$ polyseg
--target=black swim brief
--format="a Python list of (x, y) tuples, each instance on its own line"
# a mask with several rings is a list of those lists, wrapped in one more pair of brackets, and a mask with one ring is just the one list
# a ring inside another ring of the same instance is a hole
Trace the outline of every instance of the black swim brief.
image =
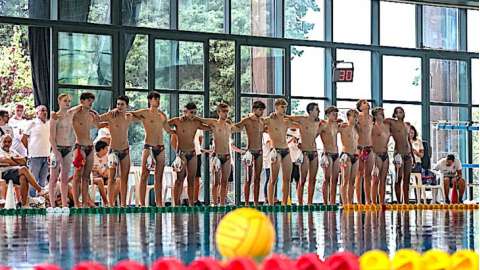
[(75, 144), (75, 149), (79, 149), (84, 151), (86, 157), (88, 157), (93, 150), (93, 145), (85, 145)]
[(388, 152), (385, 152), (381, 153), (376, 153), (376, 154), (382, 161), (382, 162), (386, 161), (389, 157)]
[(73, 146), (57, 146), (57, 150), (61, 153), (62, 158), (63, 158), (73, 151)]
[(216, 156), (220, 161), (221, 165), (223, 165), (228, 161), (229, 161), (231, 157), (230, 154), (216, 154), (213, 156)]
[(308, 157), (309, 161), (313, 161), (314, 159), (318, 157), (318, 153), (315, 149), (314, 151), (302, 151), (303, 155), (304, 154)]
[(326, 155), (331, 158), (334, 163), (339, 157), (339, 154), (337, 153), (331, 153), (325, 152), (324, 155)]
[(184, 157), (185, 157), (187, 161), (193, 160), (191, 159), (196, 156), (196, 154), (194, 150), (190, 151), (186, 151), (180, 150), (178, 153), (179, 156)]
[(359, 158), (358, 154), (351, 154), (346, 152), (342, 152), (342, 155), (345, 154), (348, 156), (352, 165), (356, 163), (358, 160), (358, 156)]
[(249, 150), (249, 151), (252, 155), (255, 160), (256, 160), (260, 157), (263, 157), (263, 151), (261, 150)]
[(144, 144), (144, 149), (152, 150), (152, 152), (154, 156), (154, 158), (156, 158), (164, 151), (165, 147), (164, 145), (156, 145), (156, 146), (148, 144)]
[(123, 150), (116, 150), (110, 149), (109, 153), (113, 153), (116, 154), (120, 162), (121, 161), (129, 154), (129, 148), (127, 148)]
[(278, 154), (280, 154), (281, 158), (284, 159), (288, 154), (289, 156), (290, 151), (289, 153), (289, 148), (275, 148)]

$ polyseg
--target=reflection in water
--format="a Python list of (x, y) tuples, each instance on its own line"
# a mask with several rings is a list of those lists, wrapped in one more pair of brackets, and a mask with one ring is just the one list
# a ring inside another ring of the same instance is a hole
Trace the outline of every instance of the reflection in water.
[[(120, 260), (128, 258), (150, 264), (158, 257), (173, 256), (189, 262), (200, 256), (209, 256), (220, 257), (215, 248), (214, 233), (219, 222), (226, 213), (190, 213), (184, 214), (171, 213), (153, 214), (101, 215), (49, 216), (0, 216), (0, 261), (16, 268), (30, 268), (35, 264), (47, 261), (56, 263), (67, 269), (81, 260), (95, 260), (111, 266)], [(307, 252), (313, 252), (325, 257), (339, 250), (348, 250), (360, 254), (369, 249), (381, 249), (393, 254), (395, 250), (402, 248), (412, 248), (423, 251), (433, 248), (440, 248), (451, 253), (460, 248), (470, 248), (479, 251), (478, 229), (473, 225), (479, 222), (479, 211), (440, 211), (418, 210), (416, 211), (327, 212), (267, 213), (276, 230), (276, 244), (273, 251), (295, 257)]]

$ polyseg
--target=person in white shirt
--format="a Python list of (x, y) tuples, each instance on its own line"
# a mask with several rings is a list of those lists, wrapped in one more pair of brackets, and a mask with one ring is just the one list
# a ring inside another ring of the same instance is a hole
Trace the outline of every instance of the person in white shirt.
[(201, 177), (202, 157), (202, 153), (201, 148), (203, 141), (204, 136), (202, 130), (197, 130), (194, 139), (195, 153), (197, 157), (197, 165), (195, 178), (194, 183), (194, 197), (195, 205), (200, 205), (199, 198), (200, 181)]
[[(108, 155), (109, 148), (107, 143), (101, 140), (100, 140), (95, 143), (95, 149), (94, 160), (92, 170), (92, 174), (93, 184), (97, 185), (99, 192), (103, 202), (104, 206), (108, 205), (108, 200), (105, 185), (108, 185), (108, 178), (109, 174), (108, 167)], [(114, 185), (116, 185), (114, 189), (114, 198), (117, 198), (119, 193), (119, 182), (115, 181)]]
[(98, 141), (103, 141), (107, 143), (109, 146), (111, 139), (111, 135), (110, 131), (108, 127), (103, 127), (99, 129), (98, 128), (97, 135), (93, 142), (94, 146)]
[(43, 196), (48, 192), (38, 185), (38, 184), (32, 174), (26, 166), (26, 158), (19, 155), (15, 150), (11, 149), (12, 143), (12, 138), (10, 134), (6, 134), (0, 137), (0, 178), (4, 179), (8, 183), (12, 180), (14, 185), (20, 186), (20, 193), (21, 205), (24, 207), (28, 207), (28, 186), (31, 185), (34, 190), (38, 192), (38, 196)]
[[(4, 110), (0, 110), (0, 136), (7, 134), (13, 137), (13, 129), (6, 123), (8, 123), (9, 115), (8, 111)], [(4, 181), (3, 181), (1, 182), (0, 183), (0, 200), (3, 204), (6, 192), (6, 185)]]
[(23, 145), (21, 141), (24, 130), (25, 131), (26, 127), (30, 121), (24, 118), (24, 116), (25, 108), (23, 104), (18, 103), (16, 105), (13, 117), (10, 118), (8, 123), (12, 128), (14, 133), (13, 137), (13, 141), (12, 148), (22, 156), (26, 157), (27, 155), (27, 150), (25, 146)]
[(13, 137), (14, 135), (13, 130), (8, 124), (9, 119), (9, 115), (8, 111), (4, 110), (0, 110), (0, 136), (7, 134), (11, 135)]
[[(434, 167), (433, 170), (440, 172), (444, 180), (444, 192), (445, 192), (444, 196), (447, 203), (450, 203), (449, 192), (450, 187), (458, 189), (458, 197), (460, 202), (462, 202), (463, 195), (465, 190), (465, 181), (462, 177), (462, 166), (460, 160), (455, 158), (454, 154), (448, 154), (447, 157), (440, 159)], [(453, 187), (454, 180), (455, 180), (457, 186)]]
[(299, 129), (289, 129), (287, 132), (287, 141), (290, 152), (292, 163), (291, 183), (292, 182), (296, 181), (295, 182), (296, 189), (298, 190), (299, 186), (300, 176), (300, 167), (303, 161), (303, 154), (299, 147), (300, 141), (300, 134), (298, 130)]
[[(422, 174), (422, 159), (424, 155), (424, 149), (422, 140), (418, 137), (418, 133), (416, 129), (413, 125), (410, 125), (409, 134), (409, 140), (412, 148), (412, 152), (414, 159), (414, 165), (412, 169), (411, 174), (412, 175), (417, 179), (416, 183), (421, 183), (422, 179), (421, 172)], [(418, 201), (420, 201), (420, 198), (417, 198)]]
[[(30, 166), (31, 171), (40, 186), (45, 187), (49, 171), (48, 158), (50, 154), (50, 127), (49, 122), (47, 119), (47, 107), (43, 105), (36, 106), (36, 118), (30, 122), (22, 136), (22, 143), (27, 147)], [(31, 189), (30, 192), (30, 196), (35, 196), (35, 190)]]
[[(267, 203), (268, 193), (268, 183), (270, 178), (271, 170), (271, 161), (270, 154), (269, 154), (272, 148), (272, 142), (268, 133), (264, 132), (266, 133), (263, 133), (262, 143), (263, 163), (263, 168), (265, 171), (265, 177), (264, 193), (265, 203)], [(275, 194), (274, 196), (276, 201), (277, 196), (276, 190), (276, 188), (275, 190)]]

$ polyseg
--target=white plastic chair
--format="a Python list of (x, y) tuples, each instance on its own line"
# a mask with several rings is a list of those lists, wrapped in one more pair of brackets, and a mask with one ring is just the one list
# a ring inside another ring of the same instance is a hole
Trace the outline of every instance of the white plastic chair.
[[(139, 206), (140, 205), (139, 190), (139, 186), (141, 179), (141, 167), (137, 166), (133, 166), (130, 171), (129, 180), (129, 182), (128, 180), (130, 186), (128, 190), (127, 199), (128, 205), (131, 205), (132, 201), (132, 197), (134, 197), (135, 201), (135, 206)], [(133, 179), (133, 185), (130, 185), (130, 177), (134, 178)]]
[(437, 194), (439, 191), (442, 198), (442, 201), (445, 202), (443, 179), (443, 178), (439, 172), (434, 171), (436, 178), (439, 179), (439, 183), (436, 185), (425, 185), (423, 184), (421, 179), (417, 181), (416, 180), (417, 178), (412, 175), (410, 179), (414, 178), (413, 183), (411, 182), (410, 186), (414, 188), (417, 195), (419, 202), (422, 198), (425, 204), (426, 202), (427, 197), (426, 194), (426, 190), (430, 190), (432, 194), (432, 200), (429, 202), (432, 204), (434, 203), (438, 203), (437, 198)]
[[(1, 170), (0, 173), (0, 184), (4, 184), (5, 182), (5, 188), (8, 189), (7, 184), (6, 186), (6, 182), (5, 180), (1, 178), (2, 172)], [(2, 196), (0, 200), (0, 204), (5, 204), (6, 200), (5, 202), (6, 196), (4, 197)]]
[(150, 198), (150, 191), (154, 189), (154, 184), (150, 185), (148, 183), (150, 175), (153, 175), (153, 172), (151, 171), (149, 171), (149, 174), (146, 181), (147, 181), (146, 191), (145, 204), (147, 206), (149, 206)]
[(89, 192), (90, 198), (92, 198), (94, 202), (97, 202), (96, 196), (97, 192), (97, 187), (94, 183), (90, 184), (89, 188)]
[(418, 204), (422, 203), (422, 199), (424, 204), (425, 202), (426, 204), (426, 187), (422, 182), (422, 178), (421, 174), (417, 173), (412, 173), (410, 177), (410, 187), (414, 189), (416, 196), (417, 202)]
[[(173, 171), (172, 167), (167, 166), (164, 168), (163, 179), (163, 201), (165, 202), (168, 197), (168, 191), (173, 192), (173, 184), (177, 175)], [(131, 203), (132, 195), (134, 195), (135, 199), (135, 203), (137, 207), (140, 203), (140, 192), (139, 192), (141, 177), (141, 166), (131, 170), (131, 175), (132, 173), (135, 180), (135, 184), (130, 187), (130, 194), (128, 198), (129, 203)], [(154, 184), (150, 185), (147, 185), (146, 190), (146, 194), (145, 201), (147, 205), (150, 200), (150, 191), (154, 189)], [(172, 193), (170, 198), (174, 196)]]
[(173, 168), (169, 166), (164, 167), (163, 184), (163, 188), (162, 192), (163, 196), (163, 202), (165, 203), (169, 197), (168, 198), (168, 193), (170, 190), (170, 199), (174, 198), (173, 197), (173, 185), (176, 179), (176, 173), (174, 173)]

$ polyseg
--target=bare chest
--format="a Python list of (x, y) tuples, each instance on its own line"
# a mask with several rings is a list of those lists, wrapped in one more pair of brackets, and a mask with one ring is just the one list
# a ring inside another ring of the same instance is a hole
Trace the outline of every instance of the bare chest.
[(395, 123), (391, 125), (391, 130), (392, 136), (393, 136), (397, 138), (407, 137), (407, 130), (406, 126), (402, 123)]
[(142, 121), (145, 127), (151, 129), (158, 129), (162, 127), (162, 120), (160, 116), (156, 115), (147, 114), (143, 120)]
[(300, 132), (306, 135), (310, 136), (317, 133), (318, 132), (318, 128), (319, 122), (301, 122), (300, 125)]
[(228, 124), (226, 123), (220, 124), (221, 123), (214, 125), (213, 130), (214, 135), (217, 136), (229, 136), (231, 133), (231, 126)]
[(56, 128), (57, 126), (57, 130), (60, 130), (71, 129), (72, 125), (72, 119), (73, 117), (69, 116), (71, 117), (66, 117), (57, 121)]
[(338, 132), (338, 128), (335, 123), (335, 125), (329, 125), (322, 133), (322, 137), (331, 139), (336, 138)]
[(356, 138), (358, 134), (357, 134), (356, 130), (352, 127), (346, 127), (340, 131), (341, 136), (346, 139), (352, 139)]
[(197, 129), (197, 125), (195, 123), (191, 122), (182, 122), (176, 126), (176, 130), (179, 136), (186, 137), (194, 137)]
[(112, 118), (109, 122), (110, 128), (118, 129), (122, 130), (123, 129), (128, 129), (129, 121), (127, 120), (123, 117), (114, 117), (116, 118)]
[(358, 127), (360, 133), (370, 133), (372, 130), (373, 125), (373, 121), (369, 118), (365, 117), (361, 118), (359, 118)]
[(269, 121), (268, 128), (268, 129), (277, 132), (284, 132), (287, 130), (287, 126), (284, 120), (282, 119), (272, 119)]
[(82, 112), (74, 115), (72, 120), (73, 122), (73, 126), (77, 128), (90, 128), (90, 127), (93, 123), (92, 118), (89, 113), (86, 113)]
[(378, 139), (384, 139), (389, 137), (390, 135), (390, 131), (388, 127), (380, 127), (374, 126), (372, 130), (372, 137)]
[(264, 129), (264, 125), (263, 122), (259, 121), (255, 121), (251, 120), (245, 126), (246, 131), (249, 133), (254, 134), (258, 134), (262, 133)]

